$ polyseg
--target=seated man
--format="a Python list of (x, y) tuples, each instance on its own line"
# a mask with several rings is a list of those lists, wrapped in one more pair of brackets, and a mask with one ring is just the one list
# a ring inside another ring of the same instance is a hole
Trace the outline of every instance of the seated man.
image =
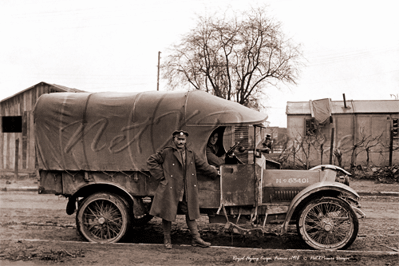
[[(209, 164), (216, 167), (221, 167), (219, 166), (225, 163), (225, 155), (224, 151), (221, 151), (218, 143), (219, 137), (219, 133), (217, 132), (213, 132), (207, 143), (206, 152), (207, 159)], [(218, 154), (223, 154), (219, 156), (218, 155)]]

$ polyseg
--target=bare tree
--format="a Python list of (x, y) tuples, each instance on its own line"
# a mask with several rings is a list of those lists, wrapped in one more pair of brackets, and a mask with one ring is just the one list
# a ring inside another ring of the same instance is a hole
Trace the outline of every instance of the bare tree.
[(322, 163), (323, 157), (324, 149), (323, 149), (326, 139), (324, 135), (319, 133), (311, 135), (303, 135), (297, 131), (291, 139), (287, 139), (279, 156), (277, 160), (283, 164), (287, 164), (292, 156), (292, 163), (291, 167), (296, 168), (299, 164), (301, 168), (309, 169), (311, 166), (312, 157), (318, 152), (320, 152), (320, 159)]
[(342, 151), (338, 148), (336, 148), (333, 152), (334, 155), (337, 160), (339, 168), (340, 167), (342, 167)]
[(312, 156), (314, 159), (317, 153), (321, 154), (320, 155), (320, 164), (323, 164), (323, 156), (325, 151), (324, 146), (326, 139), (325, 135), (318, 132), (316, 134), (310, 135), (306, 135), (302, 136), (301, 134), (297, 134), (295, 138), (295, 142), (297, 143), (299, 151), (300, 156), (298, 156), (298, 159), (307, 170), (311, 167)]
[(381, 137), (383, 136), (384, 132), (383, 132), (379, 135), (375, 136), (369, 135), (364, 134), (364, 128), (360, 128), (360, 135), (356, 143), (352, 146), (351, 163), (351, 171), (353, 172), (354, 168), (356, 165), (356, 161), (357, 157), (360, 153), (365, 151), (366, 153), (366, 165), (369, 166), (370, 160), (370, 154), (371, 148), (381, 144)]
[(260, 109), (259, 97), (264, 93), (264, 89), (270, 85), (278, 87), (279, 82), (295, 84), (301, 63), (302, 54), (298, 46), (293, 45), (290, 40), (285, 38), (279, 23), (266, 16), (265, 8), (256, 8), (238, 15), (234, 14), (231, 18), (225, 14), (221, 16), (199, 17), (197, 26), (181, 38), (181, 42), (173, 46), (162, 67), (163, 75), (171, 89), (188, 85), (190, 89), (202, 90), (256, 109)]

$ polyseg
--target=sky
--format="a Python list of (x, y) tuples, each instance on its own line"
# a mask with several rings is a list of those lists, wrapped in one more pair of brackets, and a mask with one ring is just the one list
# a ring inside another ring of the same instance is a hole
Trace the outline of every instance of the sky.
[[(267, 97), (264, 101), (270, 126), (287, 127), (286, 112), (287, 101), (306, 101), (327, 98), (342, 100), (344, 92), (347, 100), (392, 100), (399, 97), (399, 17), (397, 13), (399, 5), (395, 0), (370, 1), (366, 0), (266, 0), (262, 1), (222, 0), (158, 0), (134, 1), (70, 0), (66, 1), (40, 0), (0, 0), (0, 100), (15, 94), (42, 81), (92, 92), (117, 91), (124, 92), (155, 91), (157, 87), (158, 52), (162, 55), (187, 32), (195, 27), (198, 15), (211, 15), (214, 11), (229, 10), (243, 11), (253, 6), (268, 4), (267, 14), (281, 23), (284, 34), (297, 44), (301, 44), (304, 56), (304, 64), (296, 85), (281, 84), (279, 88), (265, 88)], [(165, 82), (161, 80), (159, 90), (166, 90)]]

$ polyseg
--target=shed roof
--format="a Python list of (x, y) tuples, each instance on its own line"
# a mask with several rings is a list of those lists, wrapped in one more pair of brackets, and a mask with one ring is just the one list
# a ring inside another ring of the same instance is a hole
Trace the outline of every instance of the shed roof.
[(47, 83), (45, 82), (39, 82), (39, 83), (32, 86), (17, 93), (4, 99), (0, 100), (0, 103), (8, 100), (33, 88), (40, 85), (48, 85), (53, 87), (56, 91), (61, 92), (87, 92), (85, 91), (60, 85)]
[[(331, 101), (332, 110), (332, 114), (361, 113), (399, 113), (399, 100), (347, 100), (346, 103), (347, 108), (344, 107), (344, 101)], [(310, 106), (308, 101), (303, 101), (299, 102), (287, 102), (286, 111), (286, 115), (304, 115), (311, 114)]]

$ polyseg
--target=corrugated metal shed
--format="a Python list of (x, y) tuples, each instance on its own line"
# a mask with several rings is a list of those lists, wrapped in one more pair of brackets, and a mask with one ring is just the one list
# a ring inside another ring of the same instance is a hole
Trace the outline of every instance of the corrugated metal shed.
[[(399, 154), (397, 148), (399, 140), (397, 138), (390, 142), (390, 133), (393, 127), (393, 120), (399, 117), (399, 100), (346, 100), (346, 108), (343, 101), (330, 101), (331, 105), (331, 120), (324, 124), (315, 124), (309, 123), (310, 119), (314, 116), (311, 111), (311, 101), (287, 102), (286, 112), (287, 116), (287, 131), (291, 139), (299, 143), (307, 137), (313, 134), (318, 136), (322, 146), (314, 147), (311, 156), (311, 165), (322, 164), (324, 154), (324, 162), (326, 162), (325, 155), (329, 153), (332, 147), (334, 152), (338, 151), (342, 153), (342, 166), (348, 167), (351, 165), (374, 165), (385, 166), (389, 165), (389, 146), (393, 145), (392, 161), (396, 165), (399, 161)], [(338, 163), (338, 159), (333, 154), (334, 160), (332, 163)], [(333, 147), (330, 146), (332, 133), (333, 135)], [(309, 132), (319, 132), (310, 134)], [(313, 142), (308, 145), (313, 145)]]
[[(332, 107), (332, 114), (344, 114), (348, 113), (353, 114), (368, 114), (395, 113), (399, 112), (399, 100), (349, 100), (345, 102), (347, 107), (346, 109), (344, 105), (344, 101), (331, 101)], [(309, 102), (304, 102), (287, 102), (286, 113), (288, 115), (304, 115), (311, 114)]]

